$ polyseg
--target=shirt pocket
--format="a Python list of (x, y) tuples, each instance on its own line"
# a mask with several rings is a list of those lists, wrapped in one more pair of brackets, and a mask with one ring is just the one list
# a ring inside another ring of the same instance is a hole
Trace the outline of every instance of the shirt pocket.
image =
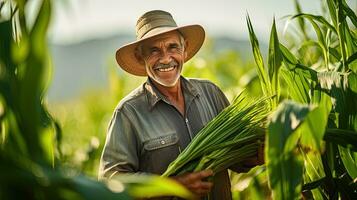
[(145, 142), (144, 145), (145, 150), (150, 151), (159, 149), (173, 145), (177, 144), (179, 140), (178, 136), (175, 132), (175, 134), (171, 134), (163, 136), (158, 137), (153, 139), (151, 139)]
[(179, 136), (175, 133), (171, 133), (163, 136), (160, 136), (156, 138), (153, 138), (145, 142), (144, 143), (144, 153), (143, 160), (142, 164), (145, 169), (145, 171), (158, 174), (162, 174), (167, 168), (170, 163), (175, 160), (179, 153), (180, 153), (179, 148)]

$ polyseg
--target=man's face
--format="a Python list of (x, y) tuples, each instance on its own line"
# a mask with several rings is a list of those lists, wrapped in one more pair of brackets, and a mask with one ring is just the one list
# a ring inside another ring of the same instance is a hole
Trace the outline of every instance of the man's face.
[(182, 69), (183, 64), (186, 56), (184, 45), (184, 41), (180, 39), (179, 33), (174, 31), (161, 35), (152, 38), (147, 40), (142, 43), (141, 56), (143, 62), (144, 60), (147, 73), (150, 78), (157, 83), (165, 87), (174, 87), (178, 82)]

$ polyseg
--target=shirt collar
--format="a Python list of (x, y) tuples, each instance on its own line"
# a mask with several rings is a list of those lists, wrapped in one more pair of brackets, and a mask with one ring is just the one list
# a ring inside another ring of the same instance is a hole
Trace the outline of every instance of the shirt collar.
[[(170, 104), (168, 100), (166, 98), (155, 86), (150, 78), (148, 78), (144, 86), (145, 89), (148, 102), (149, 110), (151, 111), (156, 104), (158, 102), (161, 100), (168, 104)], [(185, 96), (190, 97), (187, 99), (192, 99), (199, 95), (199, 92), (195, 86), (187, 79), (182, 76), (180, 78), (182, 86), (182, 89)]]

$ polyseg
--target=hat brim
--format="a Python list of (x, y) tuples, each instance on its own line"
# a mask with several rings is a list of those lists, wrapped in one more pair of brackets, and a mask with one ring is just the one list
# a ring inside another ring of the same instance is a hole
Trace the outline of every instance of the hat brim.
[(120, 67), (127, 72), (134, 75), (139, 76), (147, 76), (146, 70), (144, 65), (138, 61), (135, 55), (135, 51), (140, 42), (159, 35), (173, 31), (177, 30), (181, 32), (188, 44), (186, 48), (187, 56), (185, 62), (192, 58), (198, 51), (201, 47), (204, 41), (205, 37), (205, 32), (202, 26), (198, 25), (187, 25), (187, 26), (167, 28), (160, 31), (147, 37), (144, 36), (142, 39), (136, 41), (123, 46), (119, 48), (116, 52), (116, 60)]

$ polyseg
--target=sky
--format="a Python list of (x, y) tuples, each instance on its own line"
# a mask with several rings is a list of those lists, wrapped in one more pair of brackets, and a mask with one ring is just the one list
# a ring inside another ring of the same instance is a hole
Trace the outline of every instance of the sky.
[[(50, 39), (56, 43), (67, 43), (76, 42), (90, 38), (96, 38), (116, 34), (121, 32), (125, 32), (134, 34), (136, 21), (138, 17), (147, 11), (155, 9), (160, 9), (168, 11), (172, 14), (178, 25), (195, 24), (200, 24), (206, 29), (207, 35), (225, 35), (240, 38), (248, 38), (248, 33), (246, 23), (246, 14), (249, 13), (252, 22), (257, 35), (267, 41), (270, 31), (273, 17), (277, 19), (278, 30), (283, 30), (286, 20), (281, 17), (294, 13), (294, 0), (206, 0), (202, 1), (186, 0), (83, 0), (56, 0), (53, 19), (50, 34)], [(299, 0), (304, 12), (320, 13), (320, 0)], [(356, 8), (357, 0), (349, 0), (350, 5)]]

